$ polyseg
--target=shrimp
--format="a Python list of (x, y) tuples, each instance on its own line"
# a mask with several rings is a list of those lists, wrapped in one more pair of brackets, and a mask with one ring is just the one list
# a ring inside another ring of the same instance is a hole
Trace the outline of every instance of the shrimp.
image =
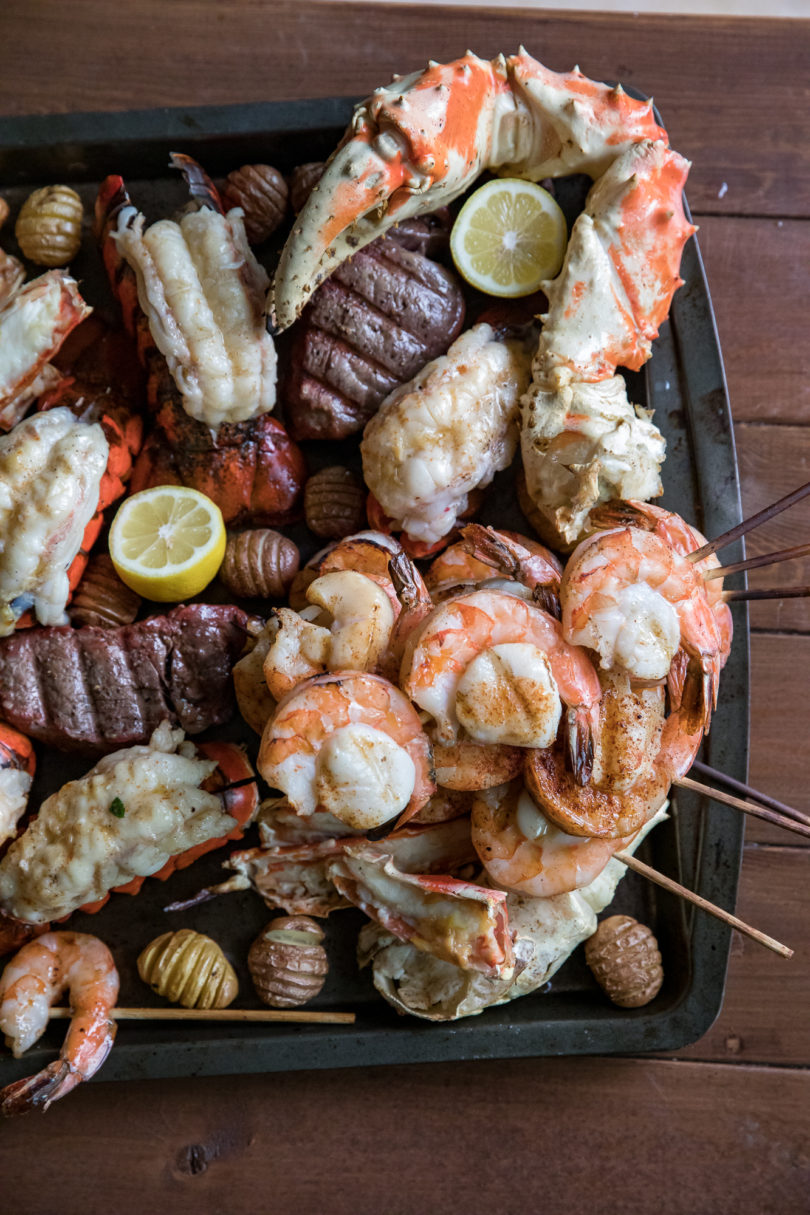
[(308, 586), (318, 577), (335, 571), (350, 570), (369, 576), (386, 590), (396, 613), (398, 609), (397, 597), (389, 575), (388, 564), (391, 557), (403, 551), (402, 545), (393, 537), (382, 531), (367, 530), (348, 536), (320, 551), (298, 571), (291, 585), (289, 600), (291, 608), (299, 611), (309, 603), (306, 594)]
[[(674, 551), (685, 557), (706, 545), (707, 539), (700, 531), (677, 514), (647, 502), (631, 500), (617, 500), (603, 505), (590, 512), (589, 525), (600, 529), (627, 526), (641, 527), (654, 532), (671, 545)], [(721, 643), (720, 662), (723, 667), (729, 655), (733, 636), (733, 624), (730, 610), (723, 597), (723, 578), (713, 576), (713, 571), (719, 568), (721, 564), (716, 554), (712, 553), (692, 565), (695, 571), (703, 577), (705, 595), (714, 613)]]
[(512, 745), (526, 748), (547, 747), (555, 740), (564, 702), (570, 760), (578, 780), (588, 780), (601, 693), (597, 674), (584, 650), (565, 641), (559, 623), (539, 608), (504, 592), (484, 589), (447, 601), (430, 614), (409, 641), (401, 670), (401, 686), (420, 708), (434, 716), (437, 740), (444, 745), (457, 742), (460, 725), (474, 742)]
[(498, 888), (536, 898), (546, 898), (580, 889), (595, 880), (615, 852), (631, 843), (636, 834), (608, 839), (567, 835), (546, 817), (519, 781), (484, 790), (475, 795), (472, 811), (472, 842), (490, 878)]
[(61, 931), (47, 933), (25, 945), (7, 965), (0, 980), (0, 1028), (16, 1058), (41, 1037), (48, 1024), (49, 1009), (64, 992), (68, 990), (72, 1014), (69, 1029), (58, 1059), (35, 1075), (15, 1082), (0, 1091), (0, 1109), (4, 1115), (22, 1114), (34, 1108), (47, 1109), (53, 1101), (65, 1096), (82, 1081), (90, 1079), (103, 1064), (113, 1044), (117, 1027), (110, 1015), (118, 997), (119, 978), (112, 955), (106, 945), (93, 935)]
[(355, 672), (339, 672), (310, 679), (298, 685), (280, 704), (264, 731), (257, 766), (268, 784), (283, 791), (297, 813), (306, 816), (323, 809), (353, 828), (365, 831), (379, 826), (396, 816), (400, 825), (418, 813), (435, 790), (430, 743), (408, 698), (381, 676)]
[(570, 835), (611, 840), (631, 836), (653, 818), (666, 801), (672, 780), (686, 772), (692, 764), (703, 736), (702, 728), (689, 732), (681, 712), (671, 714), (664, 722), (654, 762), (642, 771), (630, 786), (609, 781), (601, 788), (592, 783), (584, 787), (577, 784), (566, 770), (564, 755), (559, 747), (529, 752), (525, 766), (524, 776), (528, 790), (547, 818)]
[(563, 633), (567, 641), (597, 650), (603, 669), (617, 668), (640, 680), (666, 679), (679, 648), (686, 653), (683, 708), (688, 712), (690, 733), (700, 723), (707, 732), (717, 700), (724, 645), (718, 620), (706, 594), (702, 573), (663, 535), (634, 525), (596, 533), (580, 543), (566, 565), (560, 589)]
[(461, 532), (468, 550), (474, 558), (493, 566), (502, 573), (529, 589), (535, 602), (550, 614), (559, 617), (559, 590), (562, 568), (557, 558), (544, 546), (529, 538), (513, 532), (504, 532), (477, 524), (468, 524)]

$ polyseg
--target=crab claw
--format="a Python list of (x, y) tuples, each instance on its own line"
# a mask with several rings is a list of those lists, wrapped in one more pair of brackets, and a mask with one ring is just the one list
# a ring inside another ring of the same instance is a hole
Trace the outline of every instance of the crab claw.
[(349, 129), (308, 200), (283, 251), (270, 300), (271, 321), (279, 331), (292, 324), (317, 286), (347, 257), (387, 231), (394, 223), (437, 208), (459, 196), (489, 162), (496, 122), (493, 114), (501, 99), (513, 112), (503, 60), (485, 61), (470, 53), (449, 64), (436, 64), (379, 89), (357, 107)]

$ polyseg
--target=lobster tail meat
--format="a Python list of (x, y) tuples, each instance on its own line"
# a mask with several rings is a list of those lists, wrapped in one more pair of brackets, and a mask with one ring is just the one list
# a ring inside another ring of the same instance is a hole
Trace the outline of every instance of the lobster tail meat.
[(5, 914), (37, 924), (67, 916), (83, 904), (103, 898), (113, 886), (157, 872), (173, 855), (227, 834), (237, 825), (224, 808), (221, 796), (202, 787), (217, 769), (217, 761), (188, 753), (181, 730), (172, 730), (165, 721), (152, 735), (148, 745), (130, 747), (102, 758), (84, 778), (70, 782), (44, 801), (37, 816), (0, 862), (0, 905)]
[(55, 381), (58, 373), (48, 364), (72, 329), (92, 311), (82, 298), (75, 280), (64, 271), (51, 270), (14, 291), (0, 310), (0, 430), (9, 430), (22, 418), (36, 396)]
[(248, 616), (237, 607), (194, 604), (117, 629), (86, 628), (47, 628), (19, 634), (0, 643), (0, 715), (18, 729), (59, 749), (94, 754), (145, 741), (164, 719), (193, 734), (228, 720), (234, 709), (231, 671), (244, 646)]
[(135, 271), (139, 304), (147, 318), (153, 341), (165, 358), (189, 415), (215, 430), (224, 422), (241, 422), (271, 410), (275, 402), (276, 356), (274, 346), (264, 324), (263, 299), (269, 280), (249, 248), (239, 212), (225, 216), (208, 207), (185, 215), (179, 223), (163, 219), (145, 229), (143, 216), (130, 207), (122, 207), (111, 235), (123, 257)]
[(22, 421), (0, 443), (0, 636), (8, 636), (25, 610), (33, 606), (38, 622), (48, 625), (60, 624), (66, 619), (64, 609), (70, 593), (68, 569), (79, 551), (86, 528), (98, 509), (100, 488), (109, 457), (109, 446), (100, 424), (84, 425), (66, 408), (57, 408)]
[(0, 723), (0, 845), (13, 834), (17, 823), (25, 811), (36, 765), (34, 751), (29, 739), (7, 725)]

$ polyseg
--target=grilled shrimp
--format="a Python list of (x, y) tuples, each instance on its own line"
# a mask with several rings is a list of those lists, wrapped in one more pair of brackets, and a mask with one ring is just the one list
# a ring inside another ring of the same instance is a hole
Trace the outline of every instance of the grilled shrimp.
[(558, 621), (537, 607), (502, 591), (479, 590), (447, 601), (430, 614), (409, 641), (403, 661), (401, 684), (409, 696), (435, 719), (437, 740), (443, 744), (456, 743), (460, 725), (474, 742), (513, 745), (527, 748), (548, 747), (555, 739), (565, 703), (569, 753), (578, 780), (586, 780), (590, 770), (600, 695), (599, 679), (584, 650), (565, 641)]
[(52, 1102), (66, 1095), (81, 1082), (92, 1077), (103, 1064), (113, 1044), (117, 1026), (109, 1015), (118, 998), (119, 978), (110, 950), (97, 938), (86, 934), (62, 931), (47, 933), (25, 945), (6, 966), (0, 981), (0, 1026), (7, 1044), (18, 1059), (42, 1035), (48, 1024), (49, 1009), (66, 990), (69, 994), (72, 1015), (67, 1035), (58, 1059), (35, 1075), (15, 1082), (0, 1091), (0, 1109), (4, 1115), (22, 1114), (34, 1108), (47, 1109)]
[[(718, 616), (709, 600), (701, 571), (685, 556), (680, 543), (672, 544), (673, 526), (668, 522), (652, 531), (634, 524), (598, 532), (581, 542), (565, 567), (560, 592), (564, 636), (570, 643), (588, 646), (599, 654), (603, 669), (617, 668), (642, 681), (667, 678), (677, 651), (682, 647), (688, 659), (684, 687), (684, 705), (694, 726), (699, 722), (708, 730), (718, 692), (720, 671), (723, 663), (725, 616)], [(690, 531), (693, 548), (699, 546)]]
[(373, 829), (400, 814), (400, 826), (424, 806), (435, 789), (429, 741), (411, 704), (399, 690), (380, 676), (355, 672), (339, 672), (302, 681), (282, 702), (264, 730), (257, 768), (270, 785), (283, 791), (298, 814), (307, 816), (324, 809), (348, 825), (359, 830)]
[(499, 888), (534, 898), (546, 898), (576, 890), (591, 883), (602, 871), (613, 854), (630, 843), (636, 834), (608, 839), (567, 835), (546, 817), (519, 781), (483, 790), (474, 797), (472, 813), (472, 838), (474, 846), (492, 882)]

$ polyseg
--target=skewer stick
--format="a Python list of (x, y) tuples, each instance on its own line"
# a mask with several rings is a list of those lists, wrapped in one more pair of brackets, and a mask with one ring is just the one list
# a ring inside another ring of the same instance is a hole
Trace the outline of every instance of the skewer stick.
[(723, 566), (713, 568), (706, 571), (703, 576), (705, 581), (728, 576), (740, 572), (759, 568), (810, 555), (810, 544), (802, 544), (770, 554), (766, 554)]
[(746, 784), (699, 761), (694, 761), (690, 769), (743, 795), (786, 816), (810, 826), (810, 816)]
[(783, 498), (760, 511), (695, 551), (687, 555), (687, 559), (692, 562), (698, 562), (716, 551), (729, 545), (743, 535), (770, 520), (810, 494), (810, 481)]
[(685, 776), (673, 779), (673, 784), (693, 791), (770, 823), (810, 839), (810, 826), (769, 809), (741, 799), (720, 790), (714, 789)]
[(631, 869), (672, 893), (692, 903), (776, 953), (786, 958), (793, 957), (793, 951), (779, 942), (747, 924), (735, 916), (710, 902), (639, 860), (633, 855), (622, 850), (615, 853), (614, 857)]
[[(173, 1020), (249, 1022), (266, 1022), (329, 1023), (352, 1024), (357, 1020), (355, 1013), (287, 1010), (188, 1009), (177, 1007), (156, 1008), (124, 1007), (114, 1007), (109, 1014), (114, 1020)], [(70, 1019), (73, 1015), (71, 1008), (55, 1007), (49, 1010), (49, 1019)]]
[(806, 585), (798, 587), (759, 589), (743, 589), (726, 591), (722, 591), (722, 597), (725, 602), (749, 600), (781, 599), (810, 596), (810, 586)]

